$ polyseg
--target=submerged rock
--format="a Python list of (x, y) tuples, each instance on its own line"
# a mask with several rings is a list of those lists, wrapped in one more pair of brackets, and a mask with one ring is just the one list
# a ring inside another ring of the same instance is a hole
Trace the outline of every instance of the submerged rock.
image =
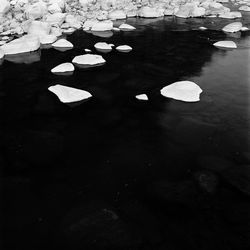
[(73, 44), (65, 39), (60, 39), (51, 45), (54, 47), (65, 48), (72, 48), (74, 47)]
[(161, 94), (166, 97), (186, 102), (196, 102), (200, 100), (200, 94), (202, 93), (202, 89), (196, 84), (194, 82), (188, 81), (180, 81), (169, 85), (161, 89)]
[(223, 27), (222, 31), (230, 33), (232, 33), (240, 31), (242, 27), (242, 23), (240, 22), (234, 22), (229, 24), (224, 27)]
[(14, 40), (4, 45), (0, 48), (4, 51), (5, 55), (10, 55), (22, 53), (30, 52), (38, 50), (40, 47), (40, 42), (38, 37), (36, 36), (30, 35), (26, 35), (22, 37)]
[[(125, 223), (113, 207), (106, 203), (101, 201), (88, 201), (75, 207), (63, 218), (62, 229), (62, 238), (66, 240), (67, 244), (75, 249), (94, 249), (98, 250), (105, 249), (125, 249), (141, 249), (142, 242), (141, 238), (137, 235), (129, 224)], [(59, 240), (61, 241), (61, 236)]]
[(119, 45), (121, 46), (116, 47), (116, 51), (117, 50), (120, 52), (130, 52), (132, 49), (133, 48), (127, 45)]
[(216, 192), (219, 183), (219, 179), (217, 175), (211, 171), (207, 170), (203, 170), (196, 172), (194, 175), (194, 177), (197, 183), (199, 188), (204, 192), (208, 194), (212, 194)]
[(121, 30), (126, 30), (124, 31), (129, 30), (135, 30), (136, 28), (128, 24), (124, 24), (126, 23), (122, 24), (119, 26), (120, 31)]
[(249, 196), (250, 196), (250, 165), (240, 165), (242, 166), (237, 166), (230, 168), (227, 169), (221, 173), (225, 180), (240, 191), (245, 194)]
[(136, 95), (136, 99), (141, 100), (147, 101), (148, 100), (148, 96), (145, 94), (139, 94), (141, 95)]
[(101, 65), (105, 63), (106, 62), (103, 58), (102, 56), (93, 54), (84, 54), (86, 55), (81, 55), (74, 57), (75, 58), (71, 61), (76, 64), (90, 66)]
[(65, 103), (69, 103), (81, 101), (89, 98), (93, 96), (88, 92), (83, 90), (82, 90), (74, 88), (61, 85), (57, 84), (58, 85), (51, 86), (47, 89), (50, 91), (54, 93), (58, 97), (61, 102)]
[(73, 72), (74, 70), (74, 65), (71, 63), (63, 63), (55, 67), (50, 71), (53, 73), (60, 73), (69, 72)]
[(217, 47), (228, 48), (237, 48), (237, 46), (235, 42), (231, 41), (219, 41), (213, 44), (213, 45)]

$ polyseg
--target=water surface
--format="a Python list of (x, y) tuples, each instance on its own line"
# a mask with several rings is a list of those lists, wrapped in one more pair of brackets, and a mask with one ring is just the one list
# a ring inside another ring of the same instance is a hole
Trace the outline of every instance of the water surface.
[[(115, 32), (111, 34), (94, 34), (78, 31), (66, 38), (74, 44), (74, 49), (63, 52), (50, 48), (44, 49), (23, 57), (7, 58), (0, 67), (1, 121), (2, 125), (0, 163), (2, 167), (2, 180), (4, 184), (5, 249), (52, 249), (55, 245), (68, 250), (72, 243), (64, 240), (64, 234), (60, 232), (62, 222), (71, 209), (94, 200), (107, 202), (120, 211), (122, 219), (138, 231), (143, 243), (126, 249), (184, 249), (188, 246), (197, 249), (247, 249), (246, 236), (246, 229), (238, 228), (221, 218), (216, 209), (225, 209), (229, 216), (239, 218), (236, 223), (244, 224), (248, 216), (232, 214), (228, 207), (240, 204), (236, 209), (246, 211), (250, 204), (235, 190), (222, 183), (219, 192), (215, 195), (216, 205), (208, 212), (195, 211), (194, 216), (186, 207), (177, 209), (171, 204), (166, 206), (175, 209), (168, 211), (165, 204), (159, 203), (150, 187), (156, 183), (183, 182), (193, 179), (193, 174), (202, 168), (199, 163), (210, 157), (215, 164), (222, 159), (236, 166), (249, 164), (249, 85), (250, 81), (249, 68), (250, 31), (230, 36), (218, 30), (230, 21), (214, 19), (178, 19), (172, 18), (146, 19), (131, 18), (126, 22), (138, 28), (131, 32)], [(117, 45), (129, 44), (133, 49), (131, 53), (120, 53), (114, 50), (106, 54), (102, 54), (107, 63), (99, 67), (87, 69), (77, 68), (72, 76), (57, 76), (50, 73), (50, 69), (61, 63), (70, 62), (76, 55), (83, 54), (85, 47), (94, 51), (94, 44), (100, 40)], [(165, 98), (160, 95), (160, 88), (179, 80), (192, 80), (203, 89), (200, 103), (187, 103)], [(93, 95), (93, 99), (73, 107), (60, 103), (57, 97), (48, 91), (48, 87), (55, 84), (61, 84), (89, 91)], [(240, 47), (235, 50), (221, 50), (211, 45), (218, 40), (234, 40)], [(96, 249), (89, 243), (76, 241), (75, 249), (80, 249), (86, 243), (85, 249)], [(135, 100), (135, 95), (145, 93), (150, 97), (148, 102)], [(133, 217), (137, 210), (140, 215), (138, 220), (145, 221), (137, 223)], [(211, 29), (205, 31), (199, 31), (198, 26), (206, 26)], [(243, 19), (245, 25), (249, 25), (247, 15)], [(216, 227), (211, 230), (209, 223)], [(210, 197), (208, 205), (212, 207)], [(179, 237), (183, 238), (183, 242), (179, 242)], [(94, 230), (90, 237), (96, 234)]]

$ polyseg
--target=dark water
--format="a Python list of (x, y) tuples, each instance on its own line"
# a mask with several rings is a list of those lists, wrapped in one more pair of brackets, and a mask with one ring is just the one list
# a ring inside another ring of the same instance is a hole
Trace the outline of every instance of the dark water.
[[(170, 18), (152, 19), (131, 19), (127, 21), (138, 29), (132, 32), (115, 32), (111, 37), (106, 38), (78, 31), (66, 38), (75, 45), (75, 49), (63, 52), (52, 49), (45, 49), (24, 57), (7, 58), (0, 67), (1, 145), (0, 161), (3, 192), (3, 249), (78, 249), (239, 249), (249, 249), (249, 192), (249, 187), (241, 186), (241, 179), (237, 179), (237, 172), (243, 166), (249, 166), (249, 86), (250, 80), (249, 69), (250, 31), (229, 36), (218, 30), (230, 21), (216, 19), (193, 19), (183, 20)], [(84, 53), (85, 47), (94, 50), (93, 45), (100, 40), (117, 45), (128, 44), (134, 49), (129, 53), (120, 53), (114, 50), (107, 54), (102, 54), (107, 62), (104, 66), (88, 69), (77, 69), (72, 76), (57, 76), (50, 73), (50, 69), (63, 62), (70, 62), (74, 56)], [(179, 80), (190, 80), (196, 82), (203, 90), (200, 103), (185, 103), (165, 98), (160, 95), (160, 88)], [(57, 83), (89, 91), (94, 96), (91, 100), (74, 107), (63, 104), (46, 88)], [(219, 50), (211, 45), (218, 40), (235, 40), (240, 47), (236, 50)], [(149, 98), (149, 102), (137, 101), (134, 96), (145, 92)], [(243, 23), (249, 26), (249, 16), (243, 16)], [(198, 31), (199, 26), (210, 27), (208, 31)], [(236, 179), (232, 179), (236, 170)]]

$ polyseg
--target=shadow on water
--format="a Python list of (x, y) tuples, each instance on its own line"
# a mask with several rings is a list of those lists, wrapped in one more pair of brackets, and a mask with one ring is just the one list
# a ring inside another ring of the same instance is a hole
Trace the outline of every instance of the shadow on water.
[[(204, 31), (190, 30), (186, 32), (168, 29), (171, 25), (163, 19), (153, 21), (134, 19), (129, 23), (140, 26), (137, 31), (114, 33), (112, 37), (99, 36), (78, 31), (67, 38), (74, 44), (74, 49), (62, 53), (53, 49), (41, 50), (41, 61), (29, 65), (12, 63), (8, 60), (2, 63), (0, 75), (0, 86), (2, 114), (1, 149), (0, 162), (3, 172), (5, 212), (5, 227), (6, 249), (51, 249), (57, 246), (64, 249), (155, 249), (202, 249), (247, 249), (248, 243), (240, 238), (241, 234), (244, 239), (247, 228), (242, 225), (242, 231), (236, 233), (227, 226), (244, 221), (246, 214), (246, 197), (239, 190), (219, 177), (218, 171), (211, 170), (211, 166), (227, 167), (236, 164), (247, 164), (247, 156), (231, 154), (238, 150), (227, 136), (231, 126), (224, 127), (224, 120), (229, 118), (220, 114), (221, 107), (214, 102), (214, 98), (223, 93), (223, 87), (216, 96), (215, 90), (206, 85), (206, 69), (222, 58), (227, 58), (227, 51), (219, 51), (213, 47), (210, 40), (226, 38), (226, 34), (216, 31)], [(50, 73), (50, 69), (63, 62), (71, 62), (75, 55), (83, 54), (86, 47), (96, 52), (93, 45), (101, 40), (118, 45), (128, 44), (134, 49), (129, 53), (124, 54), (114, 50), (108, 54), (102, 54), (107, 63), (99, 67), (88, 69), (76, 69), (72, 76), (57, 76)], [(202, 94), (201, 103), (183, 103), (164, 98), (159, 94), (161, 88), (175, 81), (192, 78), (201, 82), (202, 88), (209, 91)], [(61, 84), (89, 91), (94, 96), (90, 100), (72, 108), (59, 102), (57, 97), (46, 89), (53, 84)], [(247, 151), (247, 146), (243, 138), (245, 121), (239, 120), (241, 125), (237, 132), (241, 152)], [(149, 98), (149, 102), (139, 102), (134, 96), (145, 92)], [(239, 204), (237, 214), (230, 208), (231, 202)], [(246, 108), (235, 109), (239, 116), (244, 117)], [(227, 82), (222, 74), (218, 81)], [(246, 105), (245, 96), (242, 96), (242, 105)], [(237, 217), (236, 222), (231, 221), (233, 216)], [(221, 103), (223, 107), (228, 103)]]
[(5, 58), (7, 61), (19, 64), (31, 64), (37, 62), (39, 62), (41, 57), (41, 51), (39, 50), (34, 52), (28, 53), (24, 53), (16, 55), (7, 55)]

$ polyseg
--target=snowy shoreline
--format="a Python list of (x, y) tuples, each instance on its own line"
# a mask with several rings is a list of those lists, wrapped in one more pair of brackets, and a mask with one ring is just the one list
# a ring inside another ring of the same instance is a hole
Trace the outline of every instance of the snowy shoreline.
[[(87, 32), (110, 32), (124, 30), (133, 30), (137, 28), (125, 23), (126, 18), (132, 17), (147, 18), (152, 19), (167, 16), (174, 16), (181, 19), (185, 19), (194, 17), (201, 18), (215, 18), (232, 20), (232, 23), (222, 29), (223, 32), (230, 33), (234, 33), (240, 31), (247, 31), (249, 27), (244, 27), (241, 22), (242, 14), (250, 10), (250, 0), (234, 0), (230, 2), (227, 0), (221, 0), (217, 1), (211, 0), (192, 1), (186, 0), (139, 1), (127, 0), (98, 0), (96, 1), (88, 0), (0, 0), (0, 60), (5, 56), (33, 52), (46, 45), (50, 45), (62, 51), (73, 48), (73, 44), (64, 39), (60, 39), (62, 35), (72, 34), (74, 31), (82, 29)], [(120, 20), (124, 23), (116, 28), (114, 24), (114, 20)], [(200, 27), (200, 30), (206, 30), (206, 27)]]
[[(242, 12), (250, 11), (250, 0), (241, 0), (228, 2), (228, 0), (221, 0), (217, 1), (209, 0), (199, 1), (179, 0), (147, 1), (115, 0), (101, 0), (97, 1), (83, 0), (11, 0), (0, 0), (0, 36), (17, 35), (22, 35), (26, 33), (35, 33), (30, 30), (34, 20), (38, 25), (32, 28), (44, 30), (43, 34), (59, 36), (64, 32), (70, 31), (72, 32), (77, 29), (92, 30), (98, 31), (103, 30), (113, 30), (113, 25), (112, 20), (124, 20), (128, 17), (132, 17), (155, 18), (165, 16), (175, 16), (180, 18), (201, 17), (217, 17), (229, 19), (242, 18)], [(232, 11), (227, 6), (226, 8), (225, 3), (230, 5), (234, 9), (239, 9), (236, 11)]]

